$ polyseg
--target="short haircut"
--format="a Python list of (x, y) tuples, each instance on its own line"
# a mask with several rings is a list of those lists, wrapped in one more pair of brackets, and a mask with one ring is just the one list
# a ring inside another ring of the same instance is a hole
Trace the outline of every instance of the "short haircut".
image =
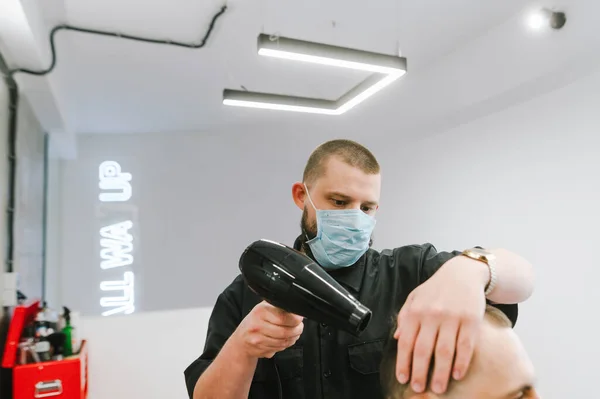
[[(396, 329), (397, 316), (393, 321), (393, 327), (384, 349), (380, 369), (380, 378), (381, 386), (385, 399), (409, 399), (406, 393), (409, 387), (409, 383), (405, 384), (399, 383), (396, 376), (397, 340), (393, 336)], [(502, 311), (487, 304), (485, 312), (485, 319), (493, 325), (499, 328), (512, 328), (512, 323)], [(429, 370), (427, 387), (434, 371), (434, 360), (432, 356)], [(451, 390), (455, 383), (451, 378), (447, 393)]]
[(323, 143), (313, 151), (308, 160), (303, 173), (303, 182), (310, 186), (320, 177), (324, 175), (326, 162), (333, 156), (335, 156), (345, 163), (362, 171), (367, 174), (378, 174), (380, 171), (380, 166), (374, 155), (365, 147), (358, 143), (351, 140), (343, 139), (337, 139)]

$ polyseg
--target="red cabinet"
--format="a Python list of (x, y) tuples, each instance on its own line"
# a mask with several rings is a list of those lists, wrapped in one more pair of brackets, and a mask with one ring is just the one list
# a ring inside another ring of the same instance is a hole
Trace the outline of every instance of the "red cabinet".
[(16, 364), (17, 350), (24, 326), (33, 321), (39, 308), (39, 300), (15, 308), (10, 325), (2, 363), (3, 368), (12, 369), (12, 381), (13, 399), (37, 399), (41, 398), (64, 399), (86, 399), (88, 388), (88, 362), (87, 343), (83, 340), (78, 354), (59, 361), (51, 361), (22, 365)]

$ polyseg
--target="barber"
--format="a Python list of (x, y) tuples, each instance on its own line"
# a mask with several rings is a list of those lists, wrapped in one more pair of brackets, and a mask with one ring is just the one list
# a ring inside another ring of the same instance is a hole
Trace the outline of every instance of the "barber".
[[(517, 304), (527, 299), (533, 291), (533, 267), (521, 257), (506, 250), (473, 248), (462, 251), (438, 252), (432, 244), (404, 246), (379, 252), (371, 248), (376, 212), (379, 206), (381, 183), (380, 166), (371, 151), (351, 140), (333, 140), (320, 145), (310, 156), (304, 171), (303, 180), (292, 186), (293, 201), (302, 210), (301, 233), (293, 246), (314, 260), (361, 302), (374, 312), (370, 323), (360, 338), (273, 307), (254, 294), (239, 276), (219, 295), (210, 318), (204, 351), (185, 371), (186, 385), (191, 399), (283, 398), (288, 399), (383, 398), (379, 380), (379, 366), (385, 341), (393, 324), (399, 325), (394, 334), (398, 342), (396, 373), (400, 383), (410, 383), (415, 393), (423, 392), (429, 386), (434, 393), (444, 393), (451, 378), (459, 380), (465, 375), (470, 363), (487, 302), (499, 307), (515, 324), (517, 316)], [(428, 380), (428, 369), (433, 356), (435, 360), (433, 376)]]

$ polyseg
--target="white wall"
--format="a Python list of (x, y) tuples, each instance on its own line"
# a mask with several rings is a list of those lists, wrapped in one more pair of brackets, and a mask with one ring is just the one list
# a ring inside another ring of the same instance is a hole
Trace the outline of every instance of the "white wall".
[(62, 174), (59, 159), (50, 159), (48, 165), (48, 180), (47, 207), (48, 211), (47, 216), (47, 234), (46, 238), (47, 242), (46, 253), (46, 301), (55, 309), (60, 310), (63, 305), (62, 284), (62, 279), (61, 258), (62, 250), (61, 246), (62, 240)]
[[(594, 306), (600, 299), (595, 283), (600, 277), (595, 249), (598, 239), (600, 188), (600, 112), (600, 72), (552, 93), (437, 136), (409, 143), (390, 137), (380, 141), (360, 140), (371, 147), (382, 163), (384, 180), (382, 204), (375, 240), (378, 248), (431, 241), (441, 250), (460, 249), (474, 245), (507, 247), (529, 258), (537, 267), (537, 289), (534, 297), (523, 306), (517, 329), (537, 366), (541, 390), (545, 397), (588, 397), (595, 389), (595, 359), (600, 356), (597, 340), (600, 317)], [(142, 268), (154, 274), (143, 295), (154, 296), (153, 308), (163, 301), (175, 311), (148, 311), (120, 318), (83, 317), (81, 329), (90, 341), (91, 398), (185, 398), (182, 372), (189, 361), (201, 353), (210, 303), (237, 272), (237, 258), (247, 243), (264, 236), (290, 243), (297, 233), (300, 214), (290, 201), (290, 185), (300, 176), (305, 159), (316, 144), (331, 137), (303, 132), (287, 136), (276, 133), (246, 134), (224, 136), (178, 135), (87, 137), (80, 141), (80, 161), (63, 165), (62, 257), (64, 269), (97, 267), (96, 234), (84, 224), (93, 222), (93, 200), (97, 162), (107, 156), (119, 156), (136, 171), (141, 232)], [(89, 285), (81, 292), (70, 292), (69, 301), (75, 303), (84, 295), (91, 295)], [(141, 358), (141, 353), (153, 354), (151, 364)], [(151, 282), (162, 276), (163, 289)], [(71, 276), (63, 276), (63, 288)], [(117, 153), (123, 147), (130, 155)], [(108, 383), (114, 377), (120, 384)]]
[(197, 357), (197, 350), (203, 346), (211, 308), (181, 309), (180, 310), (137, 313), (126, 317), (104, 318), (100, 316), (86, 318), (82, 320), (78, 334), (89, 339), (89, 368), (90, 382), (88, 399), (185, 399), (187, 395), (182, 371)]
[(19, 285), (24, 294), (31, 298), (42, 298), (43, 237), (44, 145), (44, 132), (32, 110), (28, 99), (22, 94), (20, 100), (17, 124), (17, 181), (15, 227), (15, 261), (14, 270), (19, 274)]
[(600, 72), (564, 88), (530, 102), (474, 122), (435, 137), (424, 139), (401, 150), (379, 153), (386, 174), (383, 197), (385, 202), (378, 226), (379, 244), (387, 246), (400, 242), (429, 240), (442, 248), (462, 248), (473, 245), (507, 247), (533, 261), (537, 271), (537, 289), (532, 299), (523, 305), (517, 329), (536, 365), (543, 396), (551, 398), (572, 397), (589, 397), (596, 389), (595, 360), (599, 357), (600, 314), (597, 309), (600, 295), (594, 284), (600, 279), (600, 262), (596, 253), (600, 236), (598, 229), (600, 222), (600, 116)]
[[(41, 127), (31, 108), (29, 101), (25, 96), (21, 95), (18, 111), (17, 128), (17, 163), (15, 212), (14, 245), (14, 269), (19, 275), (19, 289), (30, 297), (42, 297), (42, 235), (43, 230), (42, 221), (43, 203), (44, 135)], [(0, 257), (2, 264), (2, 271), (5, 271), (6, 251), (6, 212), (8, 200), (8, 131), (9, 107), (8, 89), (2, 79), (0, 83), (0, 214)], [(2, 277), (0, 272), (0, 287), (2, 287)]]

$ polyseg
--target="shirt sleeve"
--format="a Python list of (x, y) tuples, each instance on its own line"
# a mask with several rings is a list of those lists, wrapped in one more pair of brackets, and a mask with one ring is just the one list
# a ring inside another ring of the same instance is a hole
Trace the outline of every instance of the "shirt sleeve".
[(418, 283), (419, 285), (425, 282), (439, 270), (443, 264), (462, 253), (461, 251), (443, 252), (438, 252), (434, 245), (427, 243), (421, 246), (421, 252), (418, 268)]
[(193, 399), (193, 394), (196, 383), (200, 377), (216, 357), (227, 340), (238, 326), (242, 319), (242, 308), (243, 280), (240, 275), (219, 295), (210, 317), (208, 327), (204, 350), (200, 357), (190, 364), (184, 372), (185, 381), (189, 397)]
[[(439, 270), (441, 266), (454, 257), (461, 255), (462, 251), (438, 252), (432, 244), (428, 243), (421, 246), (422, 250), (419, 263), (418, 282), (419, 285), (425, 282)], [(503, 312), (509, 319), (514, 327), (517, 321), (518, 315), (518, 304), (497, 304), (487, 301), (488, 304), (497, 308)]]

